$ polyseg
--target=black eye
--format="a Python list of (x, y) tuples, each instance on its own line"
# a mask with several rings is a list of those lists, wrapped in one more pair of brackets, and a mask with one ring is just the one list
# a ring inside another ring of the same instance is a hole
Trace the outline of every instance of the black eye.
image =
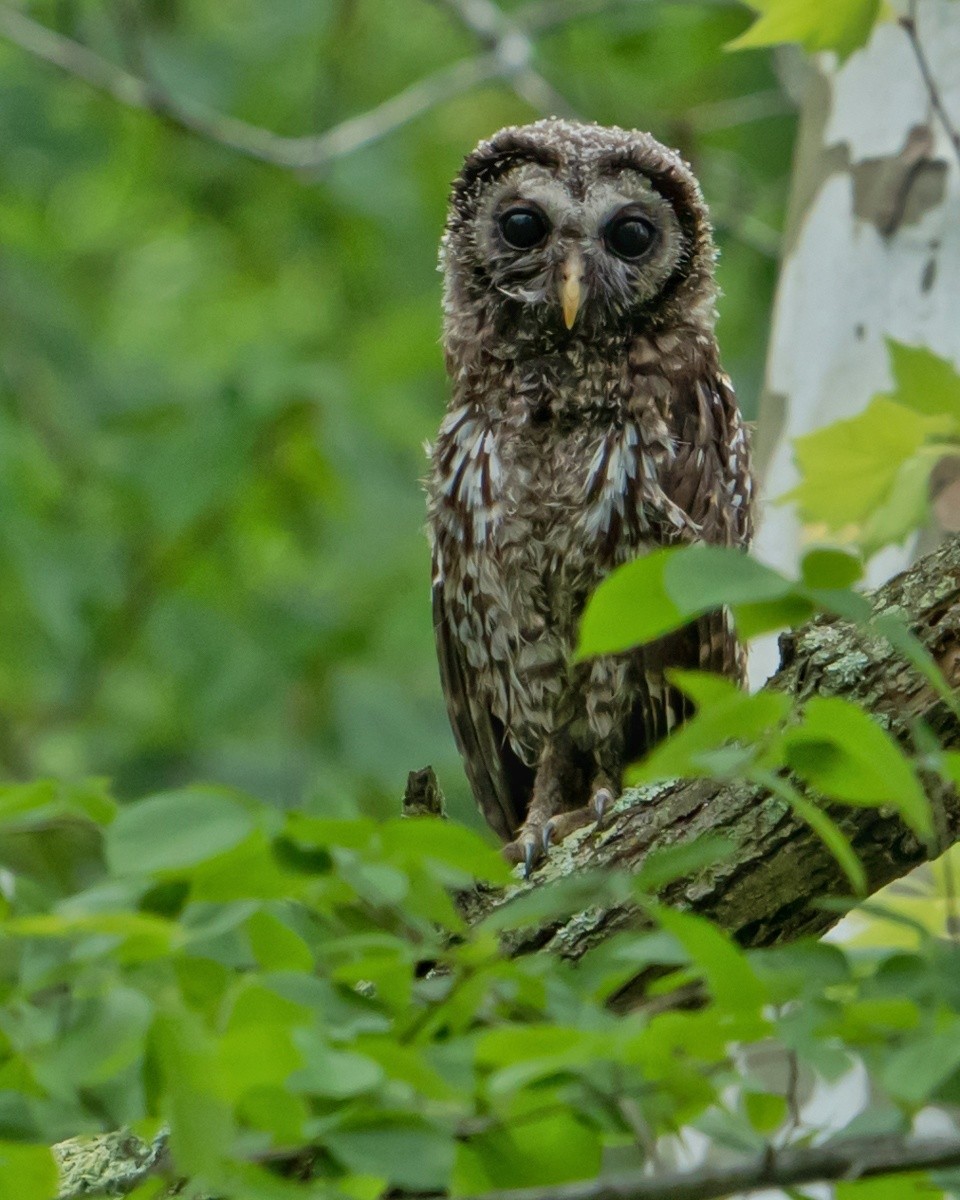
[(525, 249), (532, 248), (544, 240), (548, 231), (548, 224), (545, 217), (536, 209), (524, 207), (517, 207), (507, 211), (500, 217), (500, 228), (504, 238), (508, 244), (517, 249)]
[(652, 245), (656, 237), (656, 230), (652, 223), (642, 217), (631, 215), (616, 219), (608, 226), (605, 236), (606, 244), (617, 256), (628, 260), (637, 259), (644, 255)]

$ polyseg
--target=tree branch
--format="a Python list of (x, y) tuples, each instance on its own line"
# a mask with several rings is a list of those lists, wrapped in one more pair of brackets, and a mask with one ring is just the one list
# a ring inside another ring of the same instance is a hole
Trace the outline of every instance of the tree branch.
[[(705, 915), (736, 936), (744, 946), (763, 946), (823, 932), (837, 921), (836, 906), (828, 909), (822, 901), (848, 899), (850, 888), (843, 871), (819, 837), (784, 801), (753, 784), (691, 779), (626, 792), (615, 807), (614, 817), (604, 831), (580, 830), (555, 849), (531, 880), (505, 893), (491, 890), (468, 897), (468, 918), (478, 920), (509, 900), (547, 882), (591, 867), (638, 871), (651, 851), (705, 837), (724, 837), (737, 848), (729, 858), (666, 887), (661, 896), (666, 903)], [(861, 705), (903, 742), (911, 743), (917, 723), (925, 722), (946, 746), (960, 746), (960, 727), (948, 707), (886, 641), (838, 620), (821, 617), (781, 639), (783, 665), (768, 685), (798, 698), (836, 695)], [(960, 539), (954, 539), (873, 594), (875, 613), (899, 612), (940, 666), (951, 687), (960, 686)], [(888, 809), (837, 807), (829, 809), (862, 862), (870, 894), (930, 857), (930, 851)], [(638, 927), (637, 909), (627, 903), (594, 910), (510, 935), (510, 949), (516, 954), (544, 949), (574, 960), (620, 930)], [(932, 796), (942, 816), (941, 850), (960, 837), (960, 797), (943, 787)], [(631, 1008), (643, 995), (642, 979), (615, 998), (618, 1008)]]
[[(382, 103), (317, 135), (289, 137), (173, 95), (150, 70), (140, 44), (134, 71), (128, 69), (14, 9), (0, 6), (0, 37), (128, 107), (148, 112), (237, 153), (281, 168), (310, 172), (321, 170), (338, 159), (379, 140), (442, 103), (486, 83), (500, 80), (542, 115), (575, 116), (575, 110), (567, 98), (531, 65), (534, 36), (571, 21), (629, 5), (633, 0), (544, 0), (529, 5), (514, 16), (508, 16), (491, 0), (433, 0), (449, 11), (480, 43), (483, 52), (438, 69)], [(726, 4), (728, 0), (698, 0), (702, 3)]]
[[(960, 1137), (919, 1138), (886, 1134), (827, 1142), (822, 1145), (769, 1149), (757, 1158), (733, 1164), (707, 1166), (688, 1171), (650, 1174), (643, 1171), (568, 1184), (481, 1193), (466, 1200), (715, 1200), (760, 1189), (949, 1169), (960, 1166)], [(166, 1134), (162, 1134), (147, 1144), (123, 1131), (94, 1138), (72, 1140), (53, 1148), (62, 1177), (57, 1200), (73, 1200), (96, 1194), (122, 1195), (168, 1167)]]
[(319, 135), (287, 137), (192, 102), (187, 103), (172, 96), (157, 80), (138, 77), (83, 45), (14, 10), (0, 6), (0, 36), (36, 57), (128, 106), (158, 115), (185, 129), (246, 156), (287, 169), (313, 171), (378, 140), (441, 103), (496, 78), (509, 80), (510, 69), (499, 50), (485, 52), (443, 67), (366, 112), (346, 120)]
[(639, 1172), (574, 1184), (489, 1192), (467, 1200), (716, 1200), (756, 1189), (845, 1180), (857, 1180), (869, 1177), (948, 1168), (960, 1165), (960, 1137), (921, 1139), (884, 1135), (841, 1140), (818, 1146), (769, 1151), (753, 1161), (726, 1166), (712, 1166), (692, 1171), (653, 1176)]
[(953, 122), (945, 106), (939, 86), (935, 78), (919, 34), (918, 25), (918, 0), (909, 0), (908, 16), (901, 18), (900, 23), (908, 37), (933, 109), (936, 113), (947, 135), (959, 164), (960, 162), (960, 131)]

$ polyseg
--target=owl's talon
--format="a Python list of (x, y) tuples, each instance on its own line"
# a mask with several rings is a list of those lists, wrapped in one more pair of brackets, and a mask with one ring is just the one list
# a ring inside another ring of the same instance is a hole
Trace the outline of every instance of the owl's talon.
[(534, 840), (531, 838), (525, 842), (524, 851), (524, 856), (523, 875), (524, 879), (529, 879), (533, 871), (537, 857), (537, 849)]
[(609, 808), (613, 802), (613, 796), (611, 790), (606, 787), (601, 787), (594, 794), (591, 799), (591, 807), (595, 815), (597, 828), (601, 830), (604, 826), (604, 819)]
[(542, 847), (545, 855), (549, 852), (555, 830), (554, 822), (551, 820), (544, 825), (542, 832)]

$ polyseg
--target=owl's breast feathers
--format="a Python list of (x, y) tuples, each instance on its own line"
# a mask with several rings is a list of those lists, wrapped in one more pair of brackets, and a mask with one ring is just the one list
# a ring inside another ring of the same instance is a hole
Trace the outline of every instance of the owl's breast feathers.
[(500, 557), (517, 542), (527, 557), (540, 558), (544, 579), (585, 569), (591, 588), (600, 576), (646, 547), (692, 540), (744, 545), (749, 539), (750, 475), (745, 433), (729, 382), (716, 367), (714, 350), (702, 364), (685, 355), (664, 353), (681, 345), (677, 334), (637, 338), (618, 362), (598, 353), (587, 358), (570, 355), (500, 365), (463, 380), (440, 428), (432, 456), (431, 522), (440, 550)]
[[(632, 701), (628, 659), (599, 661), (588, 668), (587, 688), (572, 688), (568, 666), (580, 615), (589, 593), (612, 568), (652, 547), (690, 540), (743, 545), (749, 538), (750, 480), (744, 432), (731, 389), (715, 367), (715, 350), (694, 366), (688, 346), (673, 334), (636, 340), (627, 354), (497, 365), (488, 374), (464, 378), (438, 434), (430, 484), (430, 522), (434, 545), (434, 595), (442, 662), (444, 641), (471, 676), (462, 682), (493, 715), (523, 762), (534, 763), (546, 733), (579, 722), (595, 737), (607, 737), (626, 717)], [(733, 653), (724, 648), (717, 666), (722, 669)]]

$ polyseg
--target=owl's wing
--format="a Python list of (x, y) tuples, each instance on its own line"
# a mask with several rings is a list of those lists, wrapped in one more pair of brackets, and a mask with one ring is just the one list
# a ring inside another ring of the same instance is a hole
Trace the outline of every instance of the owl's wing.
[[(677, 453), (659, 481), (668, 504), (677, 506), (690, 524), (680, 533), (675, 522), (665, 522), (660, 538), (665, 542), (691, 540), (747, 548), (752, 532), (752, 486), (748, 438), (729, 379), (724, 374), (712, 379), (695, 381), (684, 397), (684, 408), (678, 422)], [(682, 629), (636, 651), (633, 662), (637, 700), (632, 711), (628, 736), (628, 754), (635, 758), (648, 750), (691, 714), (688, 700), (665, 680), (668, 667), (711, 671), (741, 682), (745, 681), (746, 657), (725, 609), (706, 614)]]
[(742, 681), (745, 675), (745, 658), (742, 646), (736, 638), (726, 611), (717, 611), (704, 615), (679, 631), (634, 650), (631, 663), (635, 700), (628, 719), (626, 742), (627, 762), (639, 759), (692, 714), (691, 702), (667, 681), (667, 669), (699, 670), (722, 674), (734, 680)]
[(443, 692), (451, 725), (470, 785), (482, 813), (488, 823), (504, 842), (512, 841), (524, 818), (526, 804), (533, 782), (533, 773), (512, 750), (501, 723), (478, 699), (470, 684), (472, 671), (465, 659), (462, 644), (454, 635), (444, 599), (442, 584), (436, 581), (433, 586), (433, 619)]
[(676, 416), (676, 454), (663, 473), (661, 485), (667, 497), (682, 510), (691, 524), (690, 539), (720, 545), (747, 547), (752, 535), (752, 481), (747, 430), (740, 414), (731, 382), (724, 373), (712, 378), (693, 381), (683, 395), (681, 412)]

